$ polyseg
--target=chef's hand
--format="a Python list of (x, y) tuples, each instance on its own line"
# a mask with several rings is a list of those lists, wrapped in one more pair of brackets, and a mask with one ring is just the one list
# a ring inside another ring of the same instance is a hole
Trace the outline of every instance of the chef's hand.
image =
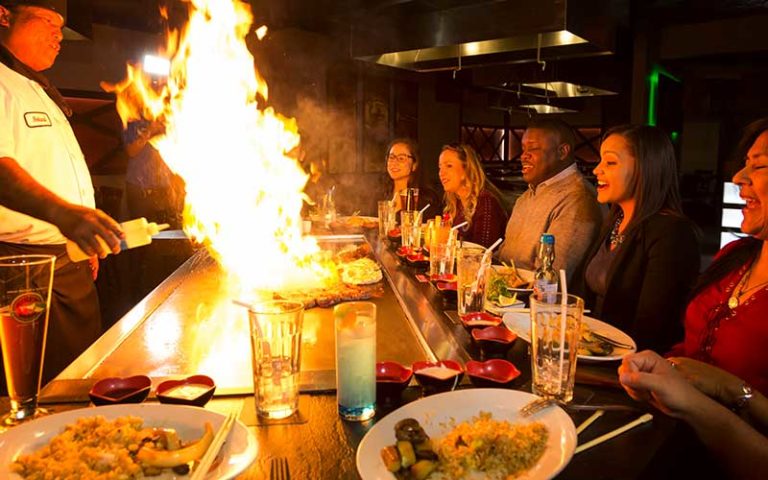
[(686, 418), (692, 409), (704, 402), (712, 402), (706, 396), (699, 391), (668, 361), (652, 351), (644, 351), (638, 353), (625, 356), (618, 370), (620, 382), (629, 395), (636, 400), (647, 401), (666, 414), (676, 418)]
[(742, 394), (742, 389), (743, 381), (730, 373), (712, 365), (688, 358), (682, 357), (673, 357), (668, 360), (676, 365), (678, 370), (688, 381), (705, 394), (723, 404), (727, 406), (733, 405), (738, 397)]
[(50, 216), (51, 222), (57, 226), (65, 237), (73, 241), (89, 256), (97, 255), (103, 258), (110, 252), (104, 251), (97, 240), (96, 235), (100, 236), (108, 245), (112, 253), (120, 253), (120, 239), (124, 237), (124, 233), (117, 222), (101, 210), (89, 208), (71, 204), (53, 206)]

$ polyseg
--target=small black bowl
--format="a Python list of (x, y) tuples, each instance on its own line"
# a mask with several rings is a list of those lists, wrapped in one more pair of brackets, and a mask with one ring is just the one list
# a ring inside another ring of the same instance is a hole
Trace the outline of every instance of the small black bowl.
[(499, 326), (502, 322), (502, 318), (487, 312), (474, 312), (463, 315), (460, 315), (460, 319), (465, 328), (469, 329), (484, 328), (490, 326)]
[(403, 392), (408, 386), (413, 375), (413, 371), (396, 362), (390, 361), (376, 362), (376, 380), (377, 396), (390, 401), (399, 400)]
[(515, 379), (519, 377), (521, 373), (511, 362), (501, 359), (493, 359), (482, 362), (471, 360), (466, 363), (466, 370), (472, 384), (477, 387), (507, 387), (511, 386)]
[(478, 328), (472, 329), (471, 334), (473, 340), (477, 342), (483, 354), (487, 356), (504, 355), (517, 339), (517, 335), (502, 324), (497, 326), (491, 326), (484, 328)]
[(195, 375), (183, 379), (166, 381), (159, 384), (156, 390), (156, 397), (161, 403), (172, 404), (197, 406), (202, 407), (213, 397), (216, 387), (215, 383), (210, 377), (203, 375)]
[(89, 392), (89, 396), (92, 402), (97, 406), (130, 403), (141, 403), (148, 397), (151, 386), (151, 379), (144, 375), (137, 375), (135, 376), (122, 378), (114, 377), (102, 379), (95, 383)]
[(450, 360), (442, 360), (436, 362), (418, 361), (413, 364), (412, 368), (416, 379), (419, 384), (427, 390), (435, 392), (441, 392), (453, 390), (458, 386), (462, 379), (465, 372), (460, 363)]

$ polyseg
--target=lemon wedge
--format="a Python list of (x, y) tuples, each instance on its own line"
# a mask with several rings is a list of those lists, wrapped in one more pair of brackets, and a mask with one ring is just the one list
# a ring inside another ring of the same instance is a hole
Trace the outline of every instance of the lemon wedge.
[(508, 297), (503, 295), (499, 295), (498, 298), (497, 302), (500, 307), (507, 307), (512, 305), (516, 303), (517, 302), (516, 295), (514, 293), (512, 297)]

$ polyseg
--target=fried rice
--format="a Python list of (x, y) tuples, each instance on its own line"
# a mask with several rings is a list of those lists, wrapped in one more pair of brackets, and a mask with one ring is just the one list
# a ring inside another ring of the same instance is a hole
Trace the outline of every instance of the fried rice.
[(151, 428), (144, 428), (142, 418), (129, 416), (108, 420), (101, 416), (79, 418), (74, 424), (67, 425), (64, 431), (51, 439), (48, 444), (33, 453), (20, 456), (11, 466), (11, 470), (26, 480), (76, 479), (83, 480), (127, 480), (144, 478), (142, 467), (133, 457), (141, 445), (144, 439), (152, 436), (153, 432)]
[(447, 434), (436, 442), (435, 450), (440, 460), (439, 472), (430, 476), (430, 480), (472, 478), (476, 477), (478, 472), (482, 472), (482, 478), (495, 479), (504, 479), (513, 478), (531, 468), (537, 463), (544, 453), (549, 435), (547, 428), (540, 422), (513, 424), (507, 421), (496, 421), (489, 412), (480, 412), (479, 416), (460, 423)]

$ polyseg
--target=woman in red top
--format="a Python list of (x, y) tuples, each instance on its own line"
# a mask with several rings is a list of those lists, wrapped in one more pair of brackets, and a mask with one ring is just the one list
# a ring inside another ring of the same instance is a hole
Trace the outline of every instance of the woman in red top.
[(768, 117), (748, 125), (737, 152), (745, 162), (744, 167), (732, 178), (740, 189), (740, 195), (745, 201), (741, 229), (748, 237), (726, 245), (701, 277), (686, 311), (684, 341), (673, 348), (669, 355), (689, 357), (717, 366), (735, 376), (702, 387), (725, 402), (743, 397), (750, 385), (764, 394), (768, 394), (768, 296), (768, 196)]
[(459, 230), (459, 239), (489, 247), (499, 238), (503, 238), (507, 221), (507, 214), (500, 202), (500, 192), (487, 180), (476, 153), (468, 144), (451, 144), (443, 147), (439, 159), (439, 177), (445, 191), (445, 213), (451, 216), (453, 226), (467, 221), (467, 225)]

